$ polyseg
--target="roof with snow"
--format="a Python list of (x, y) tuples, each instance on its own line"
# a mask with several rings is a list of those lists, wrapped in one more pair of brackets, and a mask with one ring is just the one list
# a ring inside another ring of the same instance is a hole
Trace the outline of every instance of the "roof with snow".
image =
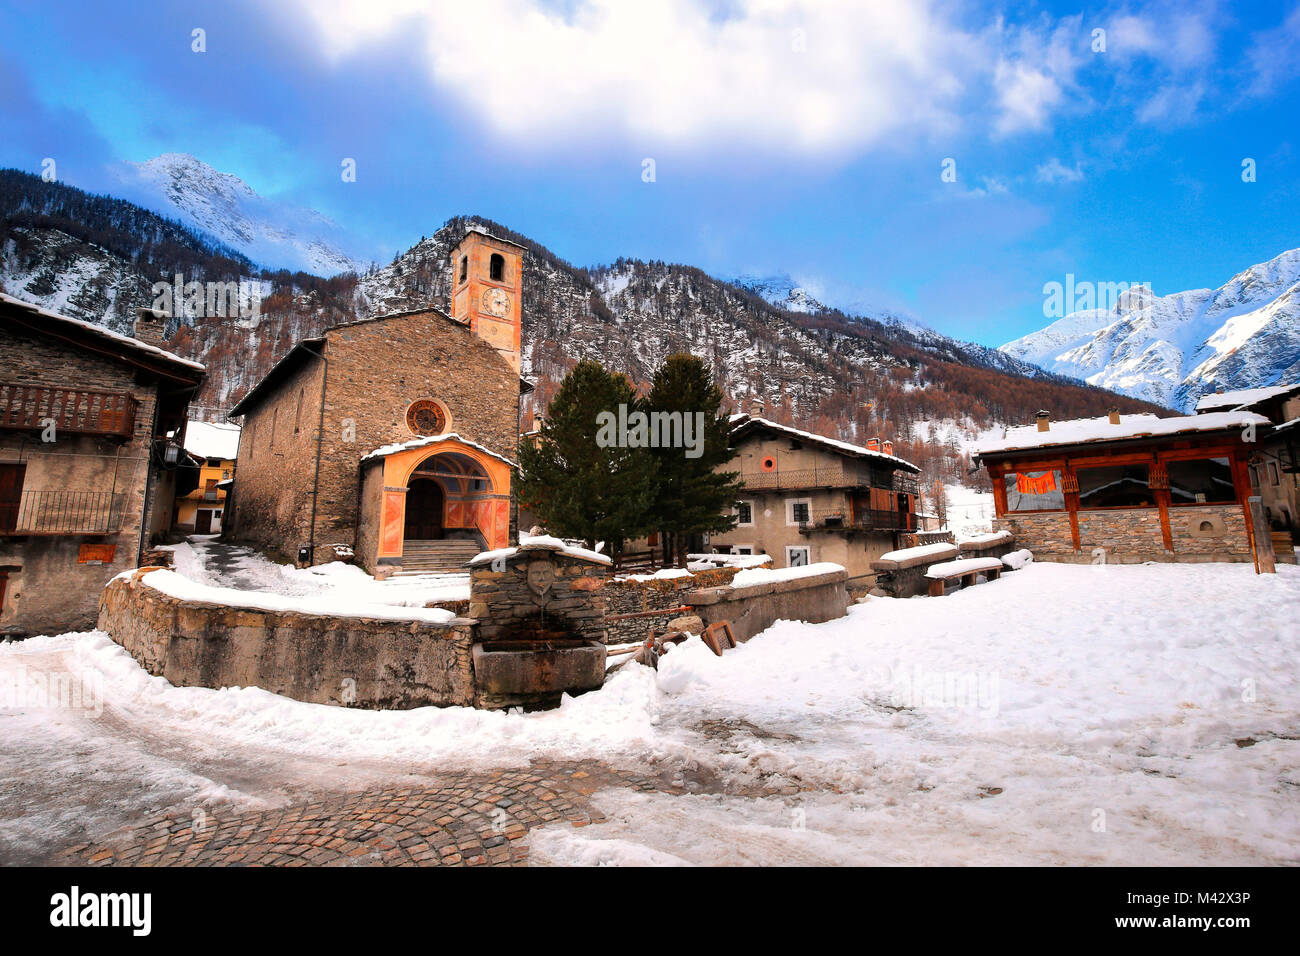
[(197, 457), (230, 460), (236, 460), (241, 429), (238, 425), (191, 421), (186, 425), (184, 447), (185, 451)]
[(1044, 447), (1073, 445), (1148, 437), (1159, 437), (1189, 433), (1240, 429), (1250, 425), (1269, 425), (1267, 417), (1252, 412), (1234, 411), (1164, 418), (1151, 414), (1122, 415), (1119, 425), (1110, 424), (1108, 417), (1104, 417), (1051, 422), (1049, 431), (1039, 431), (1036, 424), (1009, 428), (1003, 438), (986, 440), (975, 445), (976, 456)]
[(1222, 409), (1246, 408), (1269, 399), (1285, 396), (1294, 393), (1300, 393), (1300, 383), (1294, 383), (1214, 393), (1203, 396), (1197, 403), (1195, 408), (1197, 412)]
[(360, 459), (362, 463), (384, 457), (411, 449), (430, 446), (449, 441), (455, 441), (488, 455), (512, 467), (518, 467), (515, 462), (481, 445), (462, 437), (457, 433), (448, 433), (441, 435), (418, 438), (405, 442), (386, 445), (369, 452)]
[(733, 442), (755, 431), (766, 431), (805, 442), (848, 457), (877, 460), (918, 474), (921, 469), (907, 460), (862, 446), (825, 437), (744, 413), (731, 415), (731, 438)]
[(20, 322), (38, 332), (73, 337), (79, 344), (110, 349), (122, 357), (151, 362), (187, 379), (199, 379), (205, 370), (204, 365), (129, 336), (114, 332), (104, 327), (47, 310), (0, 292), (0, 305), (5, 316)]
[(531, 552), (551, 552), (607, 565), (612, 563), (609, 556), (598, 552), (569, 545), (559, 538), (544, 535), (529, 537), (521, 536), (521, 543), (517, 546), (482, 552), (468, 562), (470, 567), (480, 566), (509, 558), (517, 554)]

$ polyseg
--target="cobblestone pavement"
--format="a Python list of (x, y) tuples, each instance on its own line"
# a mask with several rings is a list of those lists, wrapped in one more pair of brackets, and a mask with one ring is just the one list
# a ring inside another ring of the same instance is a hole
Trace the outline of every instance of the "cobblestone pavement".
[(365, 866), (376, 865), (527, 865), (527, 832), (538, 826), (565, 821), (579, 827), (605, 819), (589, 802), (592, 793), (610, 787), (681, 794), (688, 791), (684, 782), (636, 775), (589, 762), (580, 764), (536, 763), (527, 768), (451, 775), (431, 779), (428, 785), (380, 788), (280, 809), (222, 816), (165, 816), (133, 830), (122, 831), (99, 844), (81, 844), (65, 850), (54, 862), (81, 865), (286, 865)]

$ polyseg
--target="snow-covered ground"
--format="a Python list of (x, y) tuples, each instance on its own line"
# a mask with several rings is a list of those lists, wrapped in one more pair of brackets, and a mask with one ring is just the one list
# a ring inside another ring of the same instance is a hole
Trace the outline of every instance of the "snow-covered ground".
[[(300, 569), (292, 565), (279, 565), (246, 548), (224, 544), (212, 536), (191, 536), (187, 541), (172, 547), (175, 577), (150, 575), (147, 579), (175, 596), (309, 612), (345, 613), (346, 606), (373, 611), (378, 604), (419, 609), (434, 601), (468, 600), (469, 594), (469, 573), (416, 575), (379, 581), (355, 565), (337, 562)], [(185, 589), (184, 582), (190, 582), (197, 587)]]
[[(413, 780), (430, 772), (524, 764), (532, 758), (597, 759), (619, 768), (680, 771), (685, 778), (717, 780), (719, 792), (677, 797), (610, 789), (595, 796), (609, 821), (579, 829), (556, 823), (530, 835), (535, 861), (565, 863), (1016, 863), (1215, 864), (1300, 863), (1300, 652), (1296, 634), (1300, 571), (1287, 565), (1266, 577), (1243, 565), (1076, 566), (1035, 563), (1002, 579), (941, 598), (869, 599), (842, 619), (819, 625), (782, 622), (719, 659), (697, 641), (672, 649), (656, 671), (629, 663), (602, 688), (546, 713), (492, 713), (460, 708), (373, 712), (295, 702), (257, 689), (176, 688), (143, 672), (124, 651), (100, 633), (37, 638), (0, 647), (0, 725), (4, 730), (0, 759), (0, 856), (23, 858), (144, 821), (163, 811), (279, 805), (307, 794)], [(80, 707), (39, 697), (55, 674), (86, 690)]]

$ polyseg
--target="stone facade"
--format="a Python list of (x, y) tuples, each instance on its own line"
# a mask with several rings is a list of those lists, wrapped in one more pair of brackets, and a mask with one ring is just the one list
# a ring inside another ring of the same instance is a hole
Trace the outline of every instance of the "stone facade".
[[(26, 307), (14, 307), (7, 301), (0, 303), (0, 384), (95, 391), (131, 396), (136, 404), (130, 436), (60, 433), (56, 427), (53, 441), (42, 441), (42, 429), (0, 428), (0, 468), (21, 475), (17, 499), (7, 506), (18, 511), (12, 529), (0, 529), (0, 574), (4, 577), (0, 607), (0, 635), (54, 634), (93, 627), (100, 590), (119, 572), (135, 567), (153, 532), (168, 527), (173, 504), (171, 475), (150, 464), (150, 449), (155, 436), (183, 421), (185, 401), (169, 396), (160, 408), (158, 397), (161, 381), (173, 397), (187, 383), (196, 387), (203, 370), (111, 339), (100, 340), (75, 324), (63, 331), (56, 317), (41, 316), (38, 328), (27, 328)], [(106, 533), (75, 533), (91, 524), (104, 527)]]
[(994, 528), (1009, 530), (1016, 536), (1017, 544), (1030, 549), (1037, 560), (1091, 563), (1103, 560), (1108, 563), (1139, 563), (1150, 561), (1206, 562), (1211, 561), (1236, 562), (1253, 560), (1241, 505), (1172, 506), (1169, 510), (1170, 533), (1174, 546), (1173, 551), (1165, 550), (1158, 509), (1114, 509), (1078, 512), (1080, 548), (1074, 549), (1068, 513), (1009, 514), (994, 520)]
[(147, 586), (147, 568), (114, 581), (103, 591), (97, 624), (152, 674), (164, 677), (175, 686), (227, 687), (254, 686), (305, 702), (374, 708), (403, 709), (431, 705), (472, 705), (475, 697), (471, 655), (474, 623), (462, 619), (440, 624), (265, 611), (180, 600)]
[[(363, 503), (361, 460), (373, 450), (419, 438), (407, 418), (413, 403), (432, 402), (442, 411), (442, 434), (455, 434), (512, 462), (517, 452), (520, 386), (517, 367), (502, 350), (499, 319), (476, 321), (481, 296), (473, 300), (469, 314), (449, 316), (433, 308), (339, 325), (301, 344), (231, 411), (244, 418), (228, 536), (287, 557), (311, 545), (313, 562), (332, 560), (331, 544), (349, 544), (368, 567), (379, 547), (377, 521), (385, 520), (383, 495), (394, 489), (374, 488)], [(513, 535), (517, 521), (508, 477), (507, 486), (490, 489), (508, 511), (508, 534)], [(517, 252), (508, 267), (516, 275), (522, 261)], [(472, 233), (465, 241), (477, 247), (484, 238)], [(483, 269), (489, 268), (487, 256), (473, 257)], [(495, 548), (501, 542), (480, 541)]]

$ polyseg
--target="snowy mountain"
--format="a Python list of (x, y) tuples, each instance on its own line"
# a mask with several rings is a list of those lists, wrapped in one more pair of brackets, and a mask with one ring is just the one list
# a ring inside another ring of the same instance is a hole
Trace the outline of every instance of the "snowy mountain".
[[(204, 361), (209, 373), (191, 413), (215, 422), (296, 343), (338, 323), (387, 312), (431, 306), (447, 308), (450, 252), (473, 224), (525, 246), (523, 372), (538, 383), (529, 404), (542, 410), (576, 360), (591, 358), (645, 385), (667, 355), (686, 351), (706, 358), (727, 398), (738, 403), (755, 394), (768, 401), (769, 416), (841, 438), (862, 439), (868, 428), (906, 441), (916, 422), (960, 417), (979, 426), (1026, 421), (1042, 406), (1075, 417), (1103, 412), (1116, 396), (1047, 373), (1001, 352), (963, 343), (904, 320), (851, 316), (787, 289), (781, 300), (808, 309), (794, 312), (692, 266), (624, 259), (594, 268), (574, 267), (539, 243), (496, 222), (456, 216), (384, 267), (324, 278), (309, 274), (261, 273), (243, 254), (209, 235), (121, 199), (91, 194), (18, 171), (0, 171), (0, 288), (91, 322), (129, 331), (134, 307), (151, 304), (151, 284), (182, 274), (197, 281), (262, 283), (261, 310), (254, 318), (190, 315), (176, 317), (168, 328), (172, 350)], [(243, 194), (233, 177), (204, 187), (207, 199), (226, 191)], [(945, 447), (943, 454), (957, 472), (961, 449)], [(1125, 399), (1125, 410), (1149, 410)]]
[(340, 227), (318, 212), (261, 197), (239, 177), (219, 171), (186, 153), (166, 153), (142, 163), (130, 163), (121, 171), (122, 193), (129, 199), (178, 220), (236, 250), (262, 266), (327, 276), (349, 271), (361, 272), (366, 264), (346, 251), (350, 243)]
[(814, 315), (829, 311), (828, 307), (817, 299), (805, 288), (795, 283), (789, 275), (782, 274), (770, 276), (741, 276), (731, 280), (734, 284), (753, 293), (772, 305), (789, 312)]
[(1142, 285), (1119, 295), (1113, 308), (1073, 312), (1041, 330), (1001, 346), (1002, 352), (1054, 372), (1073, 376), (1102, 387), (1171, 407), (1190, 410), (1202, 395), (1216, 391), (1256, 387), (1300, 379), (1300, 248), (1245, 270), (1217, 289), (1200, 289), (1158, 296)]

